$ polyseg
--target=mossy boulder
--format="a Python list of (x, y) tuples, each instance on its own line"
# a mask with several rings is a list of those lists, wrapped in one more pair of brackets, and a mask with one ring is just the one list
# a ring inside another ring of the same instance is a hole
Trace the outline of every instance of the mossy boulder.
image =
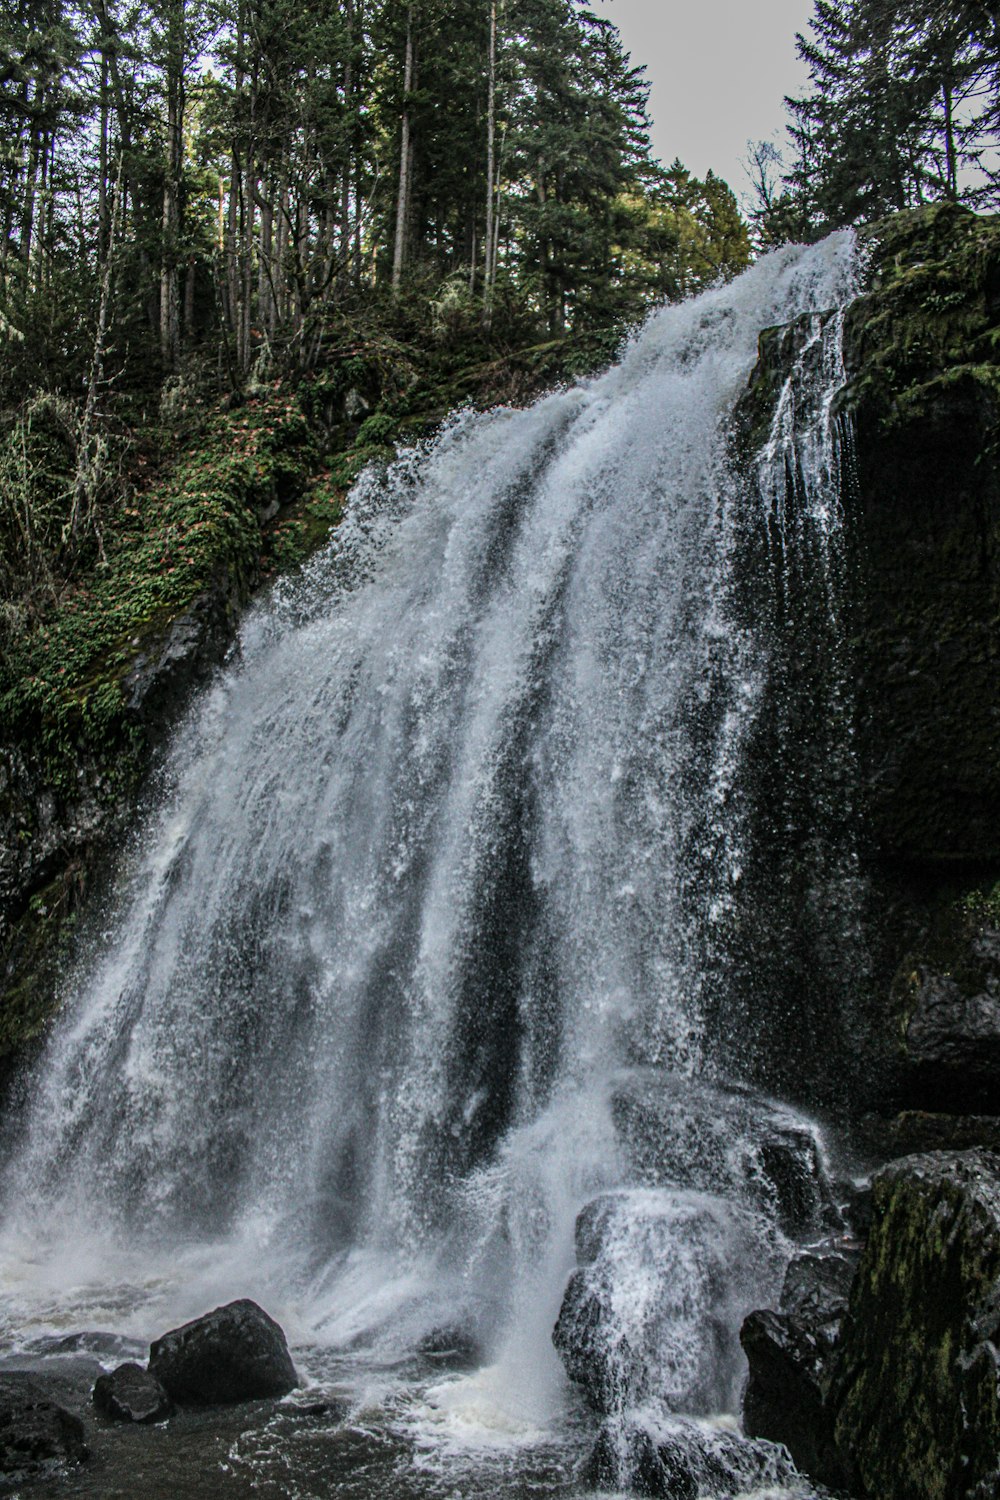
[(992, 1500), (1000, 1491), (1000, 1156), (985, 1149), (959, 1153), (934, 1153), (906, 1158), (885, 1168), (874, 1181), (874, 1224), (855, 1280), (843, 1329), (832, 1396), (837, 1446), (855, 1468), (857, 1488), (880, 1500)]

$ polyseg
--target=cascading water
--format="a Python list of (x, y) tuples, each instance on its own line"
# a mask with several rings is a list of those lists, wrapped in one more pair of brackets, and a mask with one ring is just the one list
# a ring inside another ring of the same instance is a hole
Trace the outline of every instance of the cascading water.
[[(549, 1442), (573, 1405), (551, 1335), (558, 1316), (572, 1367), (574, 1317), (599, 1325), (598, 1376), (611, 1418), (665, 1402), (667, 1413), (706, 1420), (736, 1407), (741, 1376), (736, 1334), (742, 1314), (772, 1297), (789, 1241), (770, 1150), (815, 1151), (815, 1130), (723, 1074), (712, 1025), (726, 987), (726, 931), (743, 875), (748, 813), (743, 764), (769, 672), (767, 636), (732, 607), (739, 536), (748, 526), (777, 526), (785, 543), (836, 555), (840, 483), (830, 399), (843, 379), (835, 309), (855, 292), (854, 244), (847, 235), (769, 255), (736, 283), (657, 314), (610, 373), (522, 410), (458, 415), (432, 445), (362, 479), (331, 549), (249, 615), (233, 659), (175, 736), (160, 807), (140, 832), (105, 932), (68, 994), (64, 1016), (29, 1087), (30, 1107), (6, 1173), (2, 1261), (9, 1335), (100, 1318), (145, 1337), (228, 1296), (255, 1295), (282, 1320), (322, 1378), (324, 1350), (417, 1446)], [(804, 354), (757, 460), (760, 485), (747, 487), (732, 465), (730, 416), (754, 362), (760, 328), (812, 314)], [(454, 1342), (477, 1354), (474, 1374), (417, 1378), (411, 1358)], [(744, 1488), (782, 1477), (734, 1468)]]

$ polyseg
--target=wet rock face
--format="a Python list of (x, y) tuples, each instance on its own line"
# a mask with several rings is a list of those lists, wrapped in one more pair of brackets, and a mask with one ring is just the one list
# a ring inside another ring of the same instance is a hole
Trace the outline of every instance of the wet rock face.
[(746, 1091), (727, 1089), (649, 1069), (637, 1069), (618, 1086), (612, 1100), (612, 1112), (619, 1143), (638, 1181), (650, 1186), (680, 1185), (697, 1191), (735, 1197), (774, 1217), (783, 1232), (792, 1237), (820, 1236), (840, 1227), (840, 1218), (827, 1176), (815, 1126), (791, 1108)]
[(750, 1436), (784, 1444), (798, 1467), (818, 1482), (837, 1489), (846, 1482), (846, 1469), (836, 1448), (833, 1415), (826, 1400), (834, 1367), (841, 1323), (858, 1257), (833, 1248), (801, 1253), (790, 1262), (778, 1311), (765, 1310), (750, 1313), (739, 1335), (750, 1367), (743, 1405), (743, 1429)]
[(908, 1014), (903, 1043), (905, 1090), (910, 1100), (923, 1109), (1000, 1112), (1000, 932), (988, 927), (974, 935), (955, 972), (940, 972), (928, 964), (918, 964), (900, 978), (899, 987), (905, 991)]
[(731, 1409), (738, 1394), (741, 1361), (736, 1333), (743, 1309), (753, 1302), (741, 1280), (747, 1266), (758, 1272), (769, 1251), (757, 1223), (722, 1200), (702, 1194), (665, 1189), (628, 1191), (604, 1195), (587, 1206), (578, 1218), (576, 1236), (579, 1267), (569, 1281), (552, 1339), (570, 1378), (582, 1386), (597, 1411), (616, 1414), (650, 1398), (671, 1410), (699, 1415)]
[(975, 1114), (954, 1114), (914, 1110), (902, 1112), (891, 1119), (869, 1116), (862, 1121), (859, 1136), (872, 1156), (883, 1162), (933, 1151), (965, 1151), (981, 1147), (1000, 1153), (1000, 1117)]
[(245, 1299), (230, 1303), (165, 1335), (150, 1346), (149, 1372), (160, 1382), (170, 1397), (181, 1403), (222, 1404), (261, 1398), (280, 1398), (299, 1384), (282, 1329), (256, 1303)]
[(763, 1487), (795, 1481), (798, 1476), (783, 1450), (768, 1443), (754, 1442), (722, 1429), (709, 1429), (681, 1419), (659, 1416), (655, 1412), (647, 1414), (647, 1419), (604, 1423), (585, 1470), (584, 1481), (602, 1491), (626, 1490), (632, 1494), (669, 1500), (695, 1500), (708, 1495), (721, 1497), (753, 1492)]
[(1000, 1156), (986, 1150), (913, 1156), (891, 1164), (875, 1178), (873, 1229), (851, 1294), (831, 1396), (838, 1448), (855, 1462), (861, 1487), (880, 1500), (982, 1500), (1000, 1493)]
[(134, 1363), (125, 1363), (111, 1373), (100, 1376), (94, 1386), (93, 1401), (96, 1408), (104, 1414), (117, 1420), (148, 1425), (167, 1420), (172, 1414), (174, 1409), (172, 1401), (160, 1381), (148, 1371)]
[(8, 1479), (33, 1476), (57, 1465), (82, 1462), (88, 1456), (83, 1426), (79, 1419), (54, 1402), (27, 1376), (9, 1374), (0, 1376), (0, 1475)]
[[(32, 743), (7, 741), (0, 733), (0, 1057), (15, 1051), (39, 1032), (51, 1017), (59, 968), (69, 958), (74, 922), (113, 865), (125, 832), (134, 816), (137, 786), (114, 783), (109, 767), (80, 749), (62, 786), (53, 787)], [(236, 581), (226, 573), (195, 599), (183, 616), (151, 628), (137, 651), (122, 684), (128, 722), (137, 744), (135, 769), (146, 769), (196, 687), (205, 682), (232, 640), (240, 599)]]
[(865, 580), (858, 602), (860, 744), (875, 842), (883, 853), (909, 860), (1000, 859), (1000, 760), (994, 751), (1000, 704), (996, 621), (1000, 589), (1000, 474), (993, 459), (1000, 417), (996, 397), (995, 332), (1000, 314), (996, 293), (1000, 271), (1000, 223), (945, 204), (894, 217), (866, 232), (873, 284), (846, 315), (845, 356), (850, 382), (844, 401), (853, 418), (857, 487), (848, 499)]

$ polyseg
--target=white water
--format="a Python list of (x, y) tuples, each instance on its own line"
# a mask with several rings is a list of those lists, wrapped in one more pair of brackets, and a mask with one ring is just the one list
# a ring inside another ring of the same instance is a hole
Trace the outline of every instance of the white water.
[[(838, 544), (840, 482), (830, 405), (841, 376), (838, 321), (819, 317), (854, 293), (853, 242), (840, 235), (813, 249), (775, 252), (733, 285), (657, 314), (610, 373), (521, 410), (459, 416), (433, 445), (360, 482), (334, 546), (246, 621), (234, 660), (176, 735), (161, 807), (140, 832), (102, 941), (78, 976), (35, 1081), (23, 1139), (7, 1172), (0, 1266), (10, 1330), (102, 1323), (146, 1337), (229, 1296), (256, 1295), (300, 1343), (355, 1352), (361, 1402), (387, 1398), (378, 1372), (442, 1326), (474, 1336), (483, 1363), (474, 1375), (424, 1384), (400, 1419), (442, 1443), (539, 1442), (562, 1421), (568, 1386), (550, 1339), (573, 1258), (573, 1220), (596, 1194), (618, 1189), (652, 1195), (650, 1214), (688, 1277), (665, 1327), (642, 1255), (625, 1256), (622, 1321), (681, 1384), (699, 1364), (715, 1255), (741, 1260), (724, 1292), (729, 1343), (744, 1312), (773, 1293), (785, 1242), (765, 1193), (754, 1194), (755, 1109), (729, 1114), (694, 1081), (714, 1076), (707, 1004), (724, 981), (726, 922), (742, 877), (747, 820), (742, 761), (768, 671), (766, 639), (732, 609), (739, 529), (769, 524), (823, 558)], [(764, 510), (730, 470), (728, 417), (755, 361), (759, 329), (812, 313), (810, 345), (758, 461)], [(673, 1168), (650, 1178), (615, 1122), (615, 1097), (650, 1076), (676, 1091), (660, 1128), (676, 1135)], [(683, 1195), (710, 1195), (716, 1243), (699, 1251)], [(733, 1408), (740, 1381), (738, 1362), (715, 1371), (712, 1402)]]

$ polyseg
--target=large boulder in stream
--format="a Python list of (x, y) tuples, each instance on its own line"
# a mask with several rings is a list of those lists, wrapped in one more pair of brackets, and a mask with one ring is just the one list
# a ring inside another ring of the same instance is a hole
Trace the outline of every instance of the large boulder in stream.
[(732, 1409), (738, 1393), (742, 1370), (737, 1333), (743, 1313), (752, 1305), (774, 1251), (759, 1220), (715, 1196), (678, 1190), (641, 1189), (604, 1194), (587, 1205), (576, 1220), (576, 1247), (579, 1266), (570, 1278), (552, 1338), (570, 1378), (582, 1386), (594, 1408), (605, 1414), (619, 1413), (651, 1398), (673, 1411), (699, 1415)]
[(912, 1156), (889, 1165), (875, 1178), (873, 1228), (852, 1289), (831, 1397), (838, 1446), (856, 1465), (859, 1488), (878, 1500), (995, 1500), (1000, 1493), (1000, 1156), (985, 1150)]
[(815, 1123), (791, 1107), (743, 1087), (725, 1087), (654, 1068), (634, 1068), (622, 1072), (612, 1093), (611, 1106), (616, 1136), (633, 1176), (644, 1185), (684, 1188), (747, 1202), (776, 1221), (784, 1233), (794, 1237), (820, 1237), (842, 1226), (825, 1166), (821, 1135)]
[(243, 1299), (227, 1304), (166, 1334), (150, 1346), (149, 1370), (173, 1399), (181, 1403), (222, 1404), (261, 1398), (280, 1398), (297, 1386), (298, 1380), (281, 1327), (253, 1301)]
[(60, 1465), (80, 1462), (88, 1457), (83, 1425), (77, 1417), (50, 1399), (29, 1375), (9, 1373), (0, 1375), (0, 1476), (13, 1481), (34, 1476)]

